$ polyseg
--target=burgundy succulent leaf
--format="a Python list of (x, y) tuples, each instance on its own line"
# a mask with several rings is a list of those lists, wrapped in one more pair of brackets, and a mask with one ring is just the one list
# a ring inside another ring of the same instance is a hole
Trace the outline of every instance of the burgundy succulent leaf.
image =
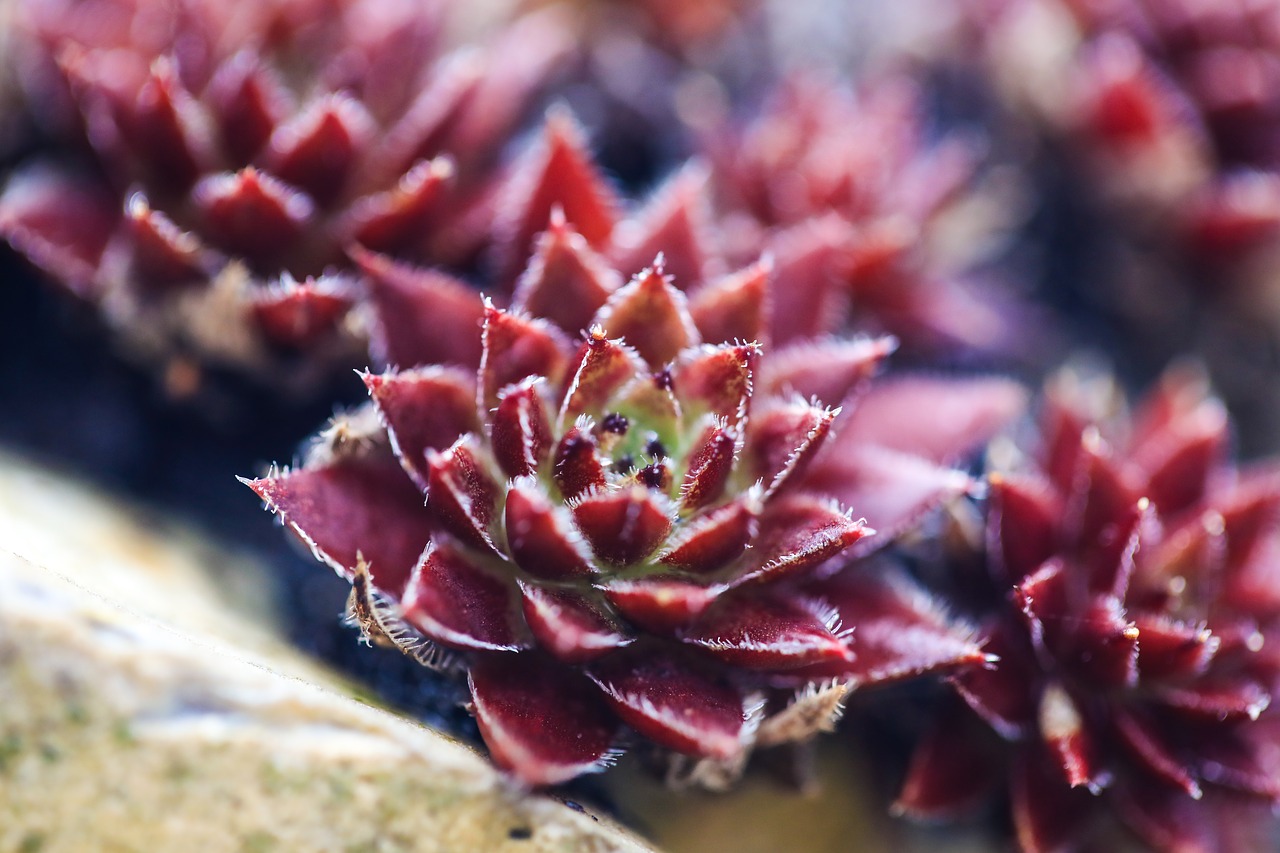
[(555, 109), (549, 116), (542, 137), (525, 152), (515, 167), (513, 176), (501, 190), (496, 207), (499, 217), (493, 226), (499, 240), (496, 249), (499, 280), (514, 280), (531, 256), (535, 238), (544, 231), (557, 210), (590, 247), (598, 251), (609, 241), (618, 217), (619, 203), (609, 185), (596, 170), (587, 151), (584, 133), (569, 113)]
[[(1280, 480), (1272, 470), (1240, 471), (1228, 457), (1229, 420), (1198, 372), (1174, 368), (1140, 404), (1128, 412), (1107, 382), (1066, 371), (1050, 384), (1044, 401), (1038, 444), (1014, 470), (989, 475), (986, 562), (1006, 601), (993, 605), (983, 629), (984, 649), (999, 660), (955, 675), (951, 682), (974, 716), (987, 724), (1004, 746), (985, 750), (981, 775), (1008, 766), (1017, 838), (1027, 851), (1070, 849), (1114, 840), (1115, 825), (1124, 826), (1154, 850), (1248, 850), (1274, 828), (1269, 815), (1280, 791), (1280, 732), (1273, 703), (1280, 680), (1273, 643), (1280, 620), (1275, 559), (1280, 538)], [(971, 785), (957, 777), (939, 740), (958, 727), (954, 708), (920, 747), (898, 804), (901, 811), (920, 817), (952, 817), (975, 804)]]
[(261, 4), (222, 4), (200, 0), (90, 0), (86, 2), (18, 2), (22, 79), (67, 158), (89, 161), (80, 173), (59, 164), (34, 163), (17, 172), (0, 198), (0, 230), (10, 243), (57, 282), (100, 307), (137, 353), (152, 361), (179, 356), (239, 369), (266, 381), (317, 377), (359, 352), (359, 327), (348, 314), (359, 294), (348, 248), (419, 260), (453, 258), (461, 251), (450, 246), (451, 220), (487, 192), (498, 156), (529, 101), (568, 45), (553, 11), (507, 23), (483, 48), (497, 71), (483, 74), (483, 57), (445, 44), (443, 5), (380, 0), (274, 0)]
[(593, 770), (613, 759), (611, 748), (618, 725), (603, 700), (580, 673), (527, 655), (519, 658), (488, 657), (478, 661), (469, 669), (469, 684), (479, 727), (496, 763), (518, 774), (530, 784), (545, 785), (561, 783)]
[[(324, 443), (301, 470), (275, 472), (269, 477), (246, 482), (311, 547), (316, 556), (345, 577), (352, 578), (362, 563), (378, 588), (396, 596), (402, 595), (412, 572), (431, 537), (435, 526), (418, 490), (390, 467), (400, 467), (386, 443), (366, 445), (369, 426), (343, 424), (324, 438)], [(377, 531), (386, 524), (385, 536)]]
[[(820, 483), (815, 462), (833, 442), (841, 411), (867, 403), (871, 417), (917, 418), (924, 401), (905, 393), (878, 403), (873, 378), (894, 342), (878, 339), (796, 341), (775, 364), (762, 344), (724, 340), (698, 322), (692, 307), (704, 293), (734, 293), (747, 317), (805, 308), (774, 297), (768, 265), (678, 288), (659, 263), (626, 280), (611, 264), (612, 224), (599, 248), (579, 233), (575, 216), (596, 219), (604, 208), (564, 197), (601, 186), (593, 166), (575, 143), (557, 156), (564, 180), (545, 181), (512, 221), (526, 224), (537, 206), (544, 231), (517, 239), (533, 253), (506, 309), (442, 278), (363, 255), (395, 289), (373, 290), (379, 347), (401, 366), (363, 377), (383, 429), (309, 460), (300, 470), (250, 483), (277, 513), (347, 577), (372, 576), (374, 601), (352, 603), (360, 625), (424, 658), (423, 642), (441, 647), (470, 670), (475, 713), (496, 761), (529, 784), (553, 784), (610, 762), (621, 723), (666, 749), (721, 766), (739, 766), (764, 731), (766, 744), (803, 739), (828, 726), (850, 684), (861, 686), (986, 662), (971, 633), (955, 625), (913, 585), (869, 567), (846, 568), (853, 545), (874, 540), (871, 529)], [(907, 462), (902, 486), (887, 467), (878, 481), (887, 492), (910, 491), (916, 503), (884, 519), (899, 529), (968, 483), (947, 465), (989, 438), (1015, 412), (1020, 397), (1004, 385), (924, 380), (931, 406), (948, 413), (933, 432), (922, 427), (900, 435), (850, 419), (850, 429), (868, 436), (866, 448)], [(401, 463), (379, 490), (330, 494), (347, 466), (383, 463), (390, 453)], [(366, 501), (395, 502), (382, 533), (368, 528)], [(557, 117), (552, 119), (544, 149), (575, 138)], [(834, 375), (817, 375), (805, 352), (829, 354)], [(433, 329), (456, 341), (446, 357), (432, 348)], [(671, 239), (683, 249), (669, 261), (687, 270), (691, 240)], [(387, 564), (394, 565), (395, 586), (377, 584)], [(363, 539), (384, 539), (396, 547), (389, 553)], [(653, 222), (648, 206), (632, 221)], [(336, 510), (349, 499), (349, 522)]]

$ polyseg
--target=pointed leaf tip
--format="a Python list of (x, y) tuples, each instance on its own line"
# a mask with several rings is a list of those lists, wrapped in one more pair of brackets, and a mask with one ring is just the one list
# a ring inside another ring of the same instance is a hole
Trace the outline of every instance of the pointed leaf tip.
[(685, 296), (669, 283), (658, 267), (651, 267), (640, 272), (627, 284), (613, 293), (595, 317), (592, 325), (598, 325), (610, 336), (624, 341), (637, 352), (651, 368), (661, 367), (674, 359), (685, 349), (700, 342), (699, 334), (690, 317)]
[(548, 116), (542, 138), (523, 155), (516, 165), (514, 174), (499, 208), (507, 218), (498, 226), (499, 238), (495, 251), (499, 259), (500, 278), (513, 282), (531, 254), (535, 237), (546, 229), (556, 209), (593, 248), (603, 248), (613, 232), (616, 219), (617, 200), (587, 150), (582, 130), (568, 112), (552, 111)]
[(349, 579), (362, 554), (378, 587), (393, 595), (399, 595), (430, 536), (432, 524), (420, 493), (389, 454), (369, 457), (348, 457), (323, 466), (307, 468), (254, 480), (241, 479), (311, 547), (316, 556)]
[(355, 246), (348, 251), (364, 275), (375, 319), (370, 350), (381, 363), (408, 368), (421, 365), (452, 364), (474, 369), (481, 363), (483, 304), (479, 294), (460, 281), (437, 271), (420, 269), (394, 261), (386, 256)]
[(488, 412), (498, 405), (500, 391), (529, 377), (544, 377), (551, 388), (558, 388), (569, 366), (570, 343), (559, 330), (547, 322), (496, 308), (490, 303), (483, 308), (483, 353), (479, 370), (481, 396), (479, 404), (483, 412)]
[(753, 559), (744, 574), (734, 582), (738, 585), (768, 583), (804, 574), (831, 560), (873, 532), (859, 519), (855, 519), (828, 500), (810, 494), (795, 494), (779, 498), (771, 502), (760, 523), (760, 534), (753, 548)]
[(772, 270), (771, 263), (760, 262), (736, 273), (713, 280), (694, 292), (689, 301), (690, 314), (704, 342), (711, 344), (730, 343), (736, 341), (765, 341), (768, 285)]
[(208, 233), (219, 248), (229, 253), (241, 255), (256, 263), (267, 264), (296, 243), (315, 214), (315, 203), (305, 194), (250, 166), (238, 172), (215, 175), (202, 179), (194, 191), (195, 202), (201, 213)]
[(378, 374), (362, 373), (362, 379), (387, 428), (398, 458), (419, 485), (425, 488), (427, 480), (426, 463), (428, 451), (447, 449), (463, 435), (476, 431), (479, 426), (474, 403), (474, 383), (468, 372), (453, 368), (432, 366), (418, 369)]
[(676, 364), (672, 379), (674, 390), (690, 417), (708, 413), (724, 418), (730, 426), (735, 425), (747, 415), (752, 400), (754, 371), (761, 354), (759, 345), (735, 343), (716, 346), (704, 346), (691, 351)]

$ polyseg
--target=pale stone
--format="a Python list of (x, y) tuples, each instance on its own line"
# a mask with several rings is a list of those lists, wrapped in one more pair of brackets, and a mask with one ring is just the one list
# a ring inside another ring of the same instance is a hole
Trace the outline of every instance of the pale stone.
[(638, 851), (650, 849), (608, 821), (551, 798), (517, 791), (469, 747), (355, 699), (343, 683), (287, 647), (256, 620), (226, 606), (223, 591), (253, 581), (253, 566), (193, 545), (190, 535), (158, 536), (150, 523), (112, 507), (101, 497), (0, 454), (0, 851), (52, 851), (443, 851)]
[(1007, 848), (985, 825), (927, 826), (890, 818), (888, 811), (894, 790), (875, 790), (887, 781), (870, 767), (856, 740), (844, 734), (820, 736), (810, 754), (799, 756), (799, 769), (809, 778), (809, 785), (795, 786), (778, 774), (765, 772), (759, 757), (729, 795), (686, 788), (674, 791), (632, 757), (624, 758), (604, 781), (619, 806), (620, 818), (653, 840), (665, 853), (700, 853), (724, 851), (735, 853), (775, 853), (782, 850), (810, 853), (994, 853)]

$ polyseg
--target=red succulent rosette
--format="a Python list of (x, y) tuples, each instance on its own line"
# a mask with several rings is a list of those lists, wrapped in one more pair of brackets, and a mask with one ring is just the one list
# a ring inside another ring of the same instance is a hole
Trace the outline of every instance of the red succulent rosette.
[(998, 247), (1014, 206), (999, 201), (994, 182), (985, 180), (980, 139), (959, 132), (938, 137), (927, 130), (928, 116), (919, 84), (905, 76), (884, 76), (851, 88), (814, 76), (794, 76), (780, 85), (747, 127), (709, 135), (705, 146), (719, 206), (742, 247), (769, 245), (780, 267), (815, 268), (845, 283), (844, 298), (853, 304), (860, 326), (871, 332), (892, 333), (914, 348), (991, 352), (1016, 346), (1008, 312), (1013, 303), (979, 272)]
[(279, 370), (292, 381), (317, 363), (359, 350), (346, 315), (359, 293), (346, 251), (352, 245), (419, 259), (445, 254), (443, 223), (483, 184), (530, 97), (567, 45), (555, 18), (545, 15), (517, 20), (492, 36), (484, 48), (449, 48), (441, 4), (378, 0), (270, 0), (260, 3), (195, 0), (21, 0), (17, 8), (22, 76), (33, 106), (66, 159), (33, 164), (14, 175), (0, 200), (0, 234), (65, 288), (97, 305), (142, 354), (162, 358), (180, 355), (250, 372), (268, 381)]
[[(490, 249), (489, 297), (495, 305), (554, 323), (571, 339), (584, 333), (628, 278), (643, 271), (656, 255), (682, 298), (677, 301), (683, 327), (697, 329), (700, 342), (756, 342), (771, 350), (770, 359), (806, 376), (793, 387), (822, 401), (840, 402), (850, 391), (850, 375), (863, 369), (848, 347), (847, 332), (857, 325), (843, 283), (823, 264), (799, 258), (794, 265), (763, 257), (734, 272), (727, 272), (722, 230), (712, 216), (706, 171), (695, 163), (678, 170), (639, 205), (628, 211), (590, 156), (583, 131), (566, 110), (550, 110), (541, 135), (528, 145), (479, 211), (492, 218), (467, 224)], [(886, 507), (886, 518), (871, 520), (882, 534), (895, 533), (926, 495), (963, 492), (966, 480), (947, 468), (1022, 408), (1024, 394), (1014, 383), (993, 379), (959, 380), (915, 376), (893, 380), (844, 417), (874, 439), (865, 447), (832, 448), (813, 471), (824, 491), (849, 504), (871, 499)], [(475, 288), (437, 269), (419, 268), (373, 252), (355, 251), (354, 255), (367, 283), (372, 357), (383, 365), (413, 366), (444, 364), (473, 368), (481, 357), (482, 341), (473, 331), (484, 324), (485, 304)], [(932, 414), (918, 422), (900, 415), (915, 408)], [(895, 339), (880, 338), (885, 352), (897, 345)], [(917, 487), (895, 487), (916, 480)]]
[[(335, 424), (300, 468), (248, 483), (321, 559), (353, 582), (352, 613), (367, 633), (432, 664), (450, 663), (466, 670), (479, 728), (496, 761), (530, 784), (554, 784), (602, 767), (618, 747), (622, 723), (659, 746), (697, 759), (692, 774), (737, 767), (753, 747), (806, 738), (830, 723), (848, 689), (984, 661), (986, 653), (906, 578), (843, 567), (866, 547), (873, 524), (886, 539), (970, 484), (967, 475), (945, 466), (995, 431), (1022, 406), (1022, 390), (1003, 380), (954, 381), (917, 377), (872, 384), (892, 340), (827, 338), (761, 265), (678, 288), (659, 263), (627, 281), (565, 220), (570, 206), (551, 197), (570, 184), (528, 180), (529, 196), (558, 210), (548, 231), (512, 239), (533, 241), (533, 255), (504, 310), (440, 274), (366, 257), (384, 294), (377, 307), (379, 353), (402, 368), (364, 376), (378, 420), (365, 411)], [(539, 162), (564, 165), (552, 137)], [(603, 207), (573, 207), (574, 220), (588, 223)]]
[[(898, 805), (903, 812), (923, 818), (950, 817), (969, 808), (1007, 773), (1018, 840), (1024, 851), (1081, 849), (1089, 844), (1120, 843), (1110, 833), (1118, 820), (1153, 850), (1232, 851), (1271, 849), (1276, 829), (1270, 813), (1280, 797), (1280, 725), (1272, 702), (1280, 685), (1280, 480), (1274, 470), (1237, 471), (1227, 457), (1229, 419), (1198, 373), (1175, 369), (1131, 414), (1107, 412), (1109, 386), (1079, 382), (1069, 373), (1049, 387), (1034, 462), (991, 477), (987, 530), (989, 567), (1008, 597), (983, 630), (987, 649), (1001, 659), (993, 668), (955, 675), (955, 691), (975, 714), (953, 707), (918, 749)], [(983, 723), (998, 735), (983, 737)]]

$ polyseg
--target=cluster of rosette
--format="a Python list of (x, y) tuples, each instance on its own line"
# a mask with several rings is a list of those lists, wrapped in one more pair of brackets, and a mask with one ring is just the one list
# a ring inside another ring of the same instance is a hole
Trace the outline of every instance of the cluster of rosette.
[[(762, 263), (728, 275), (694, 277), (686, 294), (657, 263), (625, 281), (578, 230), (558, 205), (504, 310), (437, 272), (413, 269), (370, 255), (363, 261), (379, 274), (379, 350), (404, 368), (363, 375), (377, 420), (367, 410), (336, 422), (298, 468), (248, 483), (319, 558), (353, 582), (352, 613), (367, 634), (428, 662), (465, 668), (480, 730), (496, 761), (530, 784), (554, 784), (604, 766), (623, 742), (621, 725), (674, 753), (690, 756), (705, 780), (733, 770), (754, 747), (805, 739), (829, 725), (849, 688), (986, 663), (988, 654), (905, 576), (850, 562), (971, 486), (968, 476), (947, 466), (979, 445), (1021, 408), (1023, 392), (1008, 381), (912, 378), (871, 382), (895, 342), (886, 338), (835, 339)], [(670, 258), (673, 266), (689, 267), (688, 255)]]
[(951, 680), (960, 699), (919, 747), (898, 805), (906, 813), (929, 818), (951, 817), (973, 806), (1007, 777), (1018, 841), (1027, 852), (1118, 846), (1117, 827), (1125, 827), (1154, 850), (1241, 851), (1274, 848), (1273, 808), (1280, 800), (1280, 720), (1273, 706), (1280, 680), (1280, 477), (1273, 467), (1239, 471), (1227, 461), (1228, 419), (1197, 373), (1177, 368), (1131, 414), (1107, 410), (1116, 401), (1108, 386), (1067, 373), (1050, 387), (1043, 406), (1039, 445), (1027, 463), (990, 477), (986, 567), (1004, 602), (991, 608), (983, 632), (986, 649), (1000, 658), (994, 668), (958, 674)]
[(354, 352), (347, 315), (359, 292), (346, 252), (352, 245), (418, 259), (456, 253), (448, 227), (488, 182), (502, 147), (567, 43), (555, 17), (544, 15), (510, 22), (482, 49), (450, 48), (443, 6), (398, 0), (273, 0), (259, 4), (178, 0), (22, 0), (16, 8), (16, 60), (34, 112), (61, 147), (62, 160), (33, 163), (13, 176), (0, 200), (0, 231), (16, 249), (75, 294), (97, 305), (137, 348), (154, 357), (181, 355), (243, 369), (269, 380), (274, 368), (301, 367)]

